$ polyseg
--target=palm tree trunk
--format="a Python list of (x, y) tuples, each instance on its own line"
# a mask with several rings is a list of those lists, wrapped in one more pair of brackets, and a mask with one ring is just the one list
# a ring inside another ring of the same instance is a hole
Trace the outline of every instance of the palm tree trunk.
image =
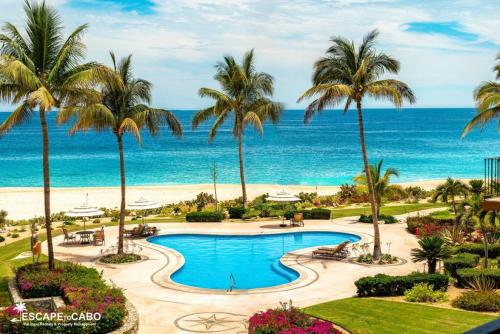
[(44, 109), (40, 108), (39, 112), (42, 131), (43, 151), (43, 166), (44, 188), (44, 200), (45, 222), (46, 233), (47, 237), (48, 255), (48, 264), (49, 270), (55, 270), (53, 247), (52, 238), (51, 221), (50, 198), (50, 185), (49, 152), (49, 145), (48, 132)]
[(244, 171), (243, 151), (242, 148), (242, 131), (240, 128), (238, 131), (238, 147), (239, 161), (240, 177), (242, 189), (242, 193), (243, 205), (245, 209), (247, 206), (247, 197), (245, 180)]
[(119, 150), (120, 168), (121, 190), (120, 218), (119, 225), (118, 249), (118, 254), (123, 254), (124, 244), (124, 236), (125, 214), (125, 194), (126, 188), (125, 181), (124, 163), (123, 146), (122, 137), (119, 135), (117, 135), (118, 146)]
[(361, 105), (361, 101), (359, 99), (357, 102), (357, 111), (359, 130), (362, 153), (368, 189), (372, 215), (372, 221), (374, 229), (374, 239), (373, 258), (377, 260), (381, 257), (381, 248), (380, 235), (378, 223), (378, 211), (374, 191), (373, 183), (369, 165), (365, 142), (363, 121)]
[(429, 259), (428, 264), (428, 273), (431, 274), (435, 274), (436, 272), (437, 261), (434, 259)]

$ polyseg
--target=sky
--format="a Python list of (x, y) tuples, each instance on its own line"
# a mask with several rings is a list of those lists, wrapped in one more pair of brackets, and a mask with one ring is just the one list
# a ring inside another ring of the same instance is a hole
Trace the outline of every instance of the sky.
[[(295, 101), (311, 84), (312, 65), (331, 44), (331, 36), (342, 36), (359, 42), (364, 34), (373, 29), (380, 30), (377, 47), (401, 61), (401, 70), (397, 78), (409, 84), (417, 96), (417, 107), (470, 107), (474, 105), (472, 92), (480, 82), (494, 79), (492, 69), (496, 55), (500, 52), (500, 22), (498, 15), (500, 0), (442, 0), (425, 1), (389, 0), (298, 0), (294, 1), (274, 0), (49, 0), (45, 1), (59, 10), (67, 33), (82, 23), (90, 24), (84, 40), (88, 48), (87, 59), (110, 64), (108, 50), (113, 50), (119, 57), (133, 53), (135, 75), (153, 82), (153, 102), (155, 106), (175, 110), (201, 108), (210, 105), (210, 100), (200, 98), (197, 93), (200, 87), (219, 88), (213, 79), (214, 66), (227, 53), (239, 60), (247, 50), (255, 48), (257, 70), (267, 72), (275, 78), (275, 100), (283, 102), (288, 109), (301, 109), (308, 101), (299, 104)], [(19, 26), (23, 25), (22, 0), (1, 0), (0, 22), (11, 22)], [(390, 103), (367, 100), (365, 107), (387, 107)], [(11, 106), (2, 106), (7, 111)]]

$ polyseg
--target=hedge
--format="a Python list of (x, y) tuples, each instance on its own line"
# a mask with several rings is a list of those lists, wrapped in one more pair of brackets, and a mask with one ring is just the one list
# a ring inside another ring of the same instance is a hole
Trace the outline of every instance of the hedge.
[(447, 290), (449, 282), (449, 276), (441, 274), (430, 274), (414, 273), (406, 276), (391, 276), (383, 274), (379, 274), (358, 279), (355, 283), (358, 296), (395, 296), (404, 295), (405, 291), (410, 289), (415, 285), (419, 283), (426, 283), (433, 286), (433, 290)]
[(500, 269), (496, 268), (480, 269), (467, 268), (457, 269), (457, 282), (459, 286), (463, 287), (467, 287), (469, 283), (473, 281), (474, 277), (479, 277), (477, 276), (483, 275), (493, 280), (495, 283), (497, 289), (500, 288)]
[(224, 214), (221, 212), (203, 211), (199, 211), (201, 212), (190, 212), (186, 214), (186, 221), (191, 222), (220, 222), (224, 219)]
[(456, 279), (457, 275), (456, 270), (464, 268), (472, 268), (476, 267), (479, 262), (480, 258), (479, 254), (464, 253), (460, 253), (452, 257), (443, 261), (446, 272)]
[(228, 209), (229, 217), (232, 219), (241, 219), (243, 215), (245, 212), (245, 208), (243, 207), (231, 207)]
[[(477, 254), (484, 258), (485, 254), (484, 249), (484, 244), (482, 243), (465, 243), (461, 245), (454, 248), (454, 252), (457, 253), (468, 253)], [(496, 243), (494, 244), (488, 244), (488, 257), (491, 258), (495, 258), (500, 257), (500, 243)]]
[[(394, 216), (390, 215), (388, 215), (380, 214), (378, 219), (384, 221), (385, 224), (393, 224), (397, 222), (397, 220)], [(358, 220), (358, 222), (365, 223), (372, 223), (372, 215), (368, 215), (362, 214), (361, 215)]]
[(438, 218), (430, 216), (412, 216), (407, 218), (406, 222), (408, 231), (413, 234), (415, 234), (417, 229), (427, 224), (428, 225), (446, 226), (450, 226), (454, 224), (454, 220), (450, 219)]
[(291, 219), (294, 215), (294, 213), (302, 213), (303, 215), (303, 219), (316, 220), (314, 219), (321, 220), (329, 220), (331, 216), (331, 211), (327, 209), (320, 208), (316, 208), (314, 209), (309, 210), (305, 210), (289, 211), (285, 212), (285, 218), (287, 219)]

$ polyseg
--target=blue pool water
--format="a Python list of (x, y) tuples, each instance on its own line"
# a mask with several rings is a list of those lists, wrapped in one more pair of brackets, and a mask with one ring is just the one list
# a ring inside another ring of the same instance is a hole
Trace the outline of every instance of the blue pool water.
[(236, 283), (235, 289), (247, 289), (269, 287), (288, 283), (298, 278), (298, 272), (282, 265), (279, 260), (285, 253), (296, 250), (315, 246), (328, 245), (335, 245), (347, 240), (351, 242), (359, 241), (360, 237), (356, 235), (336, 232), (296, 232), (275, 234), (238, 236), (232, 235), (213, 235), (191, 234), (162, 235), (149, 238), (149, 242), (173, 249), (181, 253), (185, 259), (185, 264), (171, 276), (172, 281), (182, 284), (202, 288), (228, 290), (231, 273)]
[[(384, 160), (384, 165), (399, 169), (400, 177), (393, 180), (401, 182), (445, 178), (449, 176), (465, 178), (483, 177), (483, 157), (500, 156), (499, 138), (494, 121), (482, 132), (475, 130), (463, 140), (459, 138), (465, 125), (475, 114), (474, 109), (406, 109), (400, 112), (393, 109), (365, 109), (366, 140), (370, 161)], [(344, 115), (341, 111), (329, 111), (319, 115), (309, 125), (303, 125), (303, 110), (286, 110), (279, 124), (275, 127), (266, 122), (264, 138), (260, 137), (250, 128), (245, 131), (244, 148), (247, 183), (323, 185), (336, 185), (351, 181), (362, 169), (356, 113), (350, 112)], [(197, 130), (192, 130), (190, 124), (194, 111), (175, 111), (184, 128), (184, 135), (181, 141), (164, 132), (156, 139), (143, 132), (143, 148), (127, 135), (125, 146), (127, 185), (182, 184), (211, 183), (210, 165), (215, 161), (218, 167), (219, 183), (239, 183), (237, 144), (231, 133), (231, 119), (220, 129), (213, 144), (208, 144), (208, 134), (211, 122), (204, 124)], [(116, 141), (111, 133), (80, 133), (72, 137), (67, 136), (68, 126), (56, 127), (53, 112), (49, 117), (50, 134), (51, 184), (58, 187), (115, 186), (120, 184), (118, 155)], [(32, 121), (16, 128), (0, 139), (0, 187), (42, 186), (41, 138), (39, 121), (36, 116)], [(10, 114), (0, 112), (0, 123)]]

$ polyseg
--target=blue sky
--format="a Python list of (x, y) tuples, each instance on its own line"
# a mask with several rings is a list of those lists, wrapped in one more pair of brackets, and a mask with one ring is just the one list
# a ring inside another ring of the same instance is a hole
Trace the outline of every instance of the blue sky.
[[(325, 53), (331, 36), (339, 35), (358, 41), (369, 30), (376, 28), (380, 31), (378, 47), (401, 61), (401, 71), (397, 78), (408, 83), (415, 90), (418, 100), (417, 107), (473, 107), (472, 91), (482, 80), (493, 80), (492, 68), (496, 54), (500, 51), (500, 22), (497, 15), (500, 1), (461, 0), (457, 1), (337, 0), (148, 0), (46, 0), (61, 12), (67, 31), (82, 23), (89, 23), (90, 27), (85, 37), (88, 48), (88, 58), (109, 64), (108, 50), (113, 50), (119, 55), (134, 54), (135, 75), (150, 80), (154, 85), (154, 105), (173, 109), (196, 109), (207, 105), (211, 102), (199, 98), (197, 92), (200, 87), (218, 87), (213, 79), (214, 65), (225, 53), (240, 58), (247, 49), (255, 48), (258, 69), (272, 74), (275, 78), (275, 99), (284, 102), (288, 108), (302, 108), (306, 103), (296, 104), (296, 98), (309, 87), (313, 62)], [(22, 25), (22, 0), (2, 0), (1, 22), (8, 21)], [(365, 101), (368, 107), (388, 106), (385, 102)]]

